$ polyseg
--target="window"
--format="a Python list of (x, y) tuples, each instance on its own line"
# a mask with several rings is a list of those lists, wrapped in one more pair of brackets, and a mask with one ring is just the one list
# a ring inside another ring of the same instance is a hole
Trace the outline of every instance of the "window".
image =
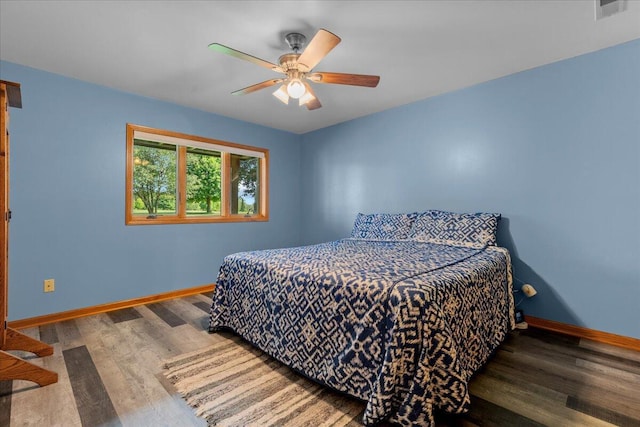
[(268, 163), (268, 150), (173, 132), (127, 124), (126, 212), (125, 223), (133, 225), (181, 223), (263, 221), (268, 221), (268, 195), (267, 191)]

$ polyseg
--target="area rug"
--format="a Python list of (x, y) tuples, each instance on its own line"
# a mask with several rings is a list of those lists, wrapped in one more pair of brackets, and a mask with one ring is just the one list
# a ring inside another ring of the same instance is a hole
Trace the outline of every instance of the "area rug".
[(365, 404), (314, 382), (299, 374), (233, 335), (224, 333), (218, 334), (219, 342), (210, 347), (170, 359), (163, 364), (164, 374), (199, 417), (205, 418), (209, 426), (360, 426)]

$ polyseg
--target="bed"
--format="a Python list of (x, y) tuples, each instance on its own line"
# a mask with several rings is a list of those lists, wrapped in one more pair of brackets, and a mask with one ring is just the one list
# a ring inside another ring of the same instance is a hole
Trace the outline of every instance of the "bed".
[(494, 245), (499, 214), (458, 214), (436, 210), (412, 214), (358, 214), (350, 238), (308, 246), (237, 253), (225, 257), (220, 270), (210, 313), (209, 331), (230, 329), (270, 355), (315, 381), (367, 402), (362, 421), (366, 426), (386, 421), (405, 425), (433, 425), (434, 409), (452, 413), (466, 412), (469, 406), (468, 382), (514, 327), (511, 266), (508, 250)]

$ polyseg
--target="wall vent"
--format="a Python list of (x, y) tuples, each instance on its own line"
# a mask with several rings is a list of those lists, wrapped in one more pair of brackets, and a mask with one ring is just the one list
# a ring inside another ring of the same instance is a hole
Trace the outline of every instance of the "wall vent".
[(627, 8), (627, 4), (628, 0), (595, 0), (595, 19), (597, 20), (625, 11)]

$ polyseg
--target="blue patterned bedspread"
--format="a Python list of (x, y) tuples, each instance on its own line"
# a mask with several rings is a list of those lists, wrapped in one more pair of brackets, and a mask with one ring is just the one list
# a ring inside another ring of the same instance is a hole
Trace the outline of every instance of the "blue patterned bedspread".
[(238, 253), (226, 257), (221, 268), (213, 298), (210, 320), (210, 331), (230, 328), (258, 347), (291, 367), (322, 383), (368, 402), (362, 423), (372, 424), (385, 420), (406, 425), (432, 425), (434, 408), (453, 413), (465, 412), (469, 405), (468, 382), (471, 376), (487, 359), (514, 326), (510, 259), (506, 249), (491, 246), (480, 249), (407, 241), (343, 240), (303, 247)]

